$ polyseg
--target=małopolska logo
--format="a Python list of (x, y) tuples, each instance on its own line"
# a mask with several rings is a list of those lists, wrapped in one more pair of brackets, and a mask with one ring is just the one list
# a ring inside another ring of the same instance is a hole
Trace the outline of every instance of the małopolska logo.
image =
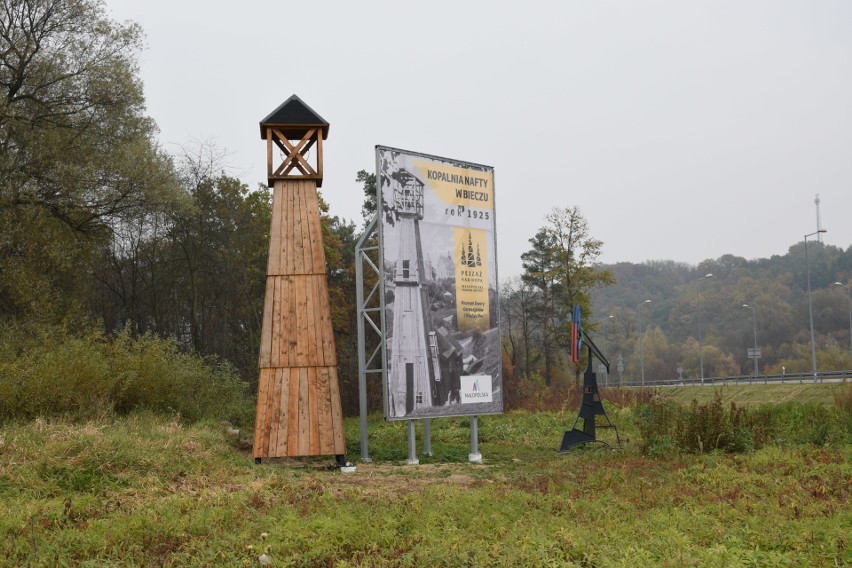
[(492, 379), (490, 375), (469, 375), (460, 377), (461, 384), (460, 392), (462, 404), (488, 402), (492, 402)]

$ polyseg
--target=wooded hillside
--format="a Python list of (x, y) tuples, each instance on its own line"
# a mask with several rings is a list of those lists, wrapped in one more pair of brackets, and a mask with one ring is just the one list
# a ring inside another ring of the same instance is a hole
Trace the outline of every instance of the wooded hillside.
[[(753, 361), (747, 358), (747, 349), (754, 346), (755, 323), (758, 347), (762, 352), (760, 373), (803, 372), (811, 370), (810, 336), (805, 253), (805, 242), (799, 242), (790, 247), (785, 255), (750, 260), (732, 255), (704, 261), (697, 266), (669, 261), (650, 261), (642, 264), (620, 263), (608, 266), (617, 281), (612, 287), (593, 289), (595, 336), (614, 362), (622, 356), (625, 380), (635, 380), (639, 373), (637, 305), (642, 304), (643, 353), (646, 379), (675, 379), (680, 365), (684, 377), (698, 377), (698, 316), (700, 310), (705, 377), (753, 373)], [(852, 246), (846, 249), (810, 240), (807, 246), (818, 370), (852, 369), (850, 346), (849, 291), (836, 283), (849, 287), (852, 276)]]

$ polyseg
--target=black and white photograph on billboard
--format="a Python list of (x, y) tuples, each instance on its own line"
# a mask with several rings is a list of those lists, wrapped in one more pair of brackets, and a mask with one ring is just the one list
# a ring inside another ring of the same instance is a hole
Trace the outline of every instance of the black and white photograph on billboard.
[(491, 414), (502, 412), (503, 404), (500, 357), (494, 190), (494, 173), (491, 167), (380, 146), (376, 148), (378, 201), (380, 208), (380, 229), (387, 351), (384, 397), (385, 414), (388, 419)]

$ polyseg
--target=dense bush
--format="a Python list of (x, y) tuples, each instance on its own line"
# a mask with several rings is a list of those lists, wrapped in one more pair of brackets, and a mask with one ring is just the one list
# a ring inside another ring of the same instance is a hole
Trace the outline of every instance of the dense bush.
[(653, 457), (677, 452), (702, 453), (717, 450), (728, 452), (745, 452), (771, 444), (811, 444), (824, 445), (848, 442), (852, 427), (852, 411), (838, 402), (834, 408), (816, 404), (788, 403), (775, 405), (762, 405), (754, 408), (739, 406), (732, 402), (727, 409), (723, 404), (718, 391), (713, 401), (700, 405), (695, 399), (689, 407), (659, 398), (635, 407), (634, 412), (642, 438), (642, 450)]
[(138, 410), (177, 414), (189, 421), (207, 418), (232, 420), (238, 423), (246, 421), (245, 386), (231, 366), (182, 352), (171, 342), (149, 335), (133, 338), (126, 331), (110, 338), (98, 330), (88, 329), (74, 333), (63, 327), (24, 328), (13, 326), (0, 333), (0, 416), (3, 420), (30, 419), (40, 416), (67, 415), (77, 418), (85, 418), (104, 413), (126, 414)]

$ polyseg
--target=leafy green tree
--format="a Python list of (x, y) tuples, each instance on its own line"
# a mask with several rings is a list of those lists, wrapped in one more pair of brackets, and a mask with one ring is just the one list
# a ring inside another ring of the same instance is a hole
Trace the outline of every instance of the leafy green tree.
[(134, 24), (119, 24), (108, 19), (103, 3), (93, 0), (0, 0), (0, 316), (57, 317), (78, 305), (86, 287), (85, 272), (94, 250), (111, 237), (111, 223), (116, 217), (171, 197), (176, 189), (169, 160), (154, 143), (155, 125), (146, 115), (136, 59), (141, 43), (141, 30)]
[[(334, 333), (337, 358), (337, 365), (342, 407), (345, 415), (356, 415), (358, 411), (358, 371), (357, 314), (355, 282), (355, 246), (359, 236), (354, 223), (338, 217), (327, 215), (328, 207), (321, 197), (321, 220), (327, 268), (327, 276), (332, 328)], [(368, 400), (373, 410), (381, 409), (380, 389), (372, 389), (368, 388)]]
[(535, 310), (540, 328), (545, 382), (550, 384), (555, 356), (555, 344), (567, 345), (568, 317), (574, 305), (580, 305), (587, 332), (592, 330), (592, 304), (590, 292), (593, 287), (611, 285), (614, 281), (611, 271), (600, 267), (597, 260), (601, 253), (603, 242), (590, 236), (588, 223), (577, 206), (569, 208), (555, 208), (545, 217), (546, 223), (530, 241), (532, 249), (521, 256), (524, 268), (523, 281), (535, 287), (541, 296)]
[(364, 200), (362, 204), (362, 216), (365, 226), (371, 221), (377, 210), (377, 190), (375, 173), (369, 173), (365, 170), (359, 170), (356, 175), (356, 182), (362, 184), (362, 189), (364, 196)]
[(524, 272), (521, 277), (524, 283), (534, 288), (537, 293), (530, 297), (529, 312), (537, 331), (537, 338), (541, 347), (544, 366), (543, 376), (546, 384), (550, 385), (552, 377), (552, 369), (555, 354), (554, 345), (556, 334), (554, 297), (557, 283), (555, 273), (555, 245), (552, 236), (546, 227), (539, 230), (529, 241), (533, 247), (521, 255)]
[(598, 260), (603, 248), (603, 242), (590, 236), (589, 224), (578, 207), (554, 208), (546, 217), (553, 245), (553, 271), (558, 284), (556, 302), (557, 308), (566, 314), (575, 305), (579, 305), (591, 322), (592, 306), (590, 292), (592, 288), (609, 286), (614, 283), (612, 272), (601, 267)]
[(643, 329), (642, 356), (640, 361), (638, 341), (635, 345), (635, 352), (630, 361), (629, 375), (635, 379), (641, 376), (641, 364), (644, 363), (644, 373), (646, 381), (672, 380), (677, 378), (677, 370), (680, 353), (676, 347), (671, 344), (659, 325)]
[[(736, 362), (732, 354), (721, 349), (714, 342), (711, 336), (708, 341), (702, 341), (702, 346), (705, 378), (735, 376), (742, 374), (741, 368)], [(700, 367), (699, 346), (696, 338), (689, 337), (680, 348), (681, 358), (677, 366), (684, 368), (684, 378), (698, 378), (700, 374)]]
[(264, 292), (271, 204), (270, 192), (264, 184), (250, 192), (248, 186), (221, 171), (221, 155), (214, 149), (202, 146), (193, 152), (185, 152), (180, 165), (181, 194), (169, 207), (141, 209), (134, 214), (125, 213), (112, 224), (113, 241), (103, 245), (93, 272), (97, 285), (91, 288), (90, 311), (99, 317), (107, 330), (129, 329), (134, 336), (149, 332), (176, 339), (184, 348), (230, 361), (247, 381), (255, 381), (257, 377), (257, 357)]
[(238, 180), (223, 173), (208, 172), (201, 176), (191, 176), (184, 184), (193, 204), (190, 208), (176, 212), (167, 236), (169, 247), (162, 261), (162, 269), (172, 269), (171, 291), (173, 295), (177, 317), (169, 331), (181, 339), (184, 344), (202, 354), (215, 354), (230, 360), (248, 377), (256, 377), (258, 348), (266, 280), (266, 271), (271, 213), (271, 196), (267, 186), (261, 185), (252, 191)]

